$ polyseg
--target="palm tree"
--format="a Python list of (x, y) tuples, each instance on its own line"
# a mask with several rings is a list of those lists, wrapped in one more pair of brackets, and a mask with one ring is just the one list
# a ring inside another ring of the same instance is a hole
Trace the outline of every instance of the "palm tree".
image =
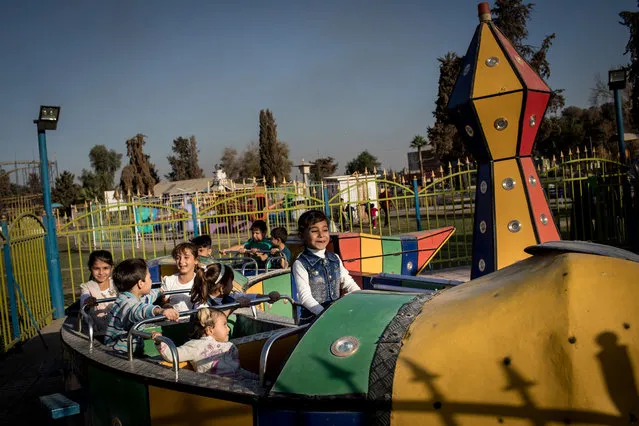
[(417, 149), (419, 162), (420, 167), (421, 179), (423, 179), (424, 174), (422, 158), (421, 153), (422, 147), (427, 146), (428, 142), (426, 138), (420, 135), (415, 135), (413, 139), (410, 144), (411, 149), (412, 148)]

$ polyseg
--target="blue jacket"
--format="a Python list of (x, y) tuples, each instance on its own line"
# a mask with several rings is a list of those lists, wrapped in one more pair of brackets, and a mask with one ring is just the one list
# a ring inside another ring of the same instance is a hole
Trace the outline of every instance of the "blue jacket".
[(309, 278), (309, 284), (313, 298), (320, 304), (337, 300), (340, 295), (340, 286), (341, 278), (339, 257), (332, 252), (326, 251), (324, 260), (306, 248), (297, 258), (308, 272)]

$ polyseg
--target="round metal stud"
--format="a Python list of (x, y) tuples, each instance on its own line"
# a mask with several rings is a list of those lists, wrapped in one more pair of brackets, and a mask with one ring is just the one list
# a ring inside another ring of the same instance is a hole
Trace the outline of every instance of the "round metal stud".
[(529, 178), (529, 182), (532, 186), (536, 186), (537, 182), (536, 178), (532, 175), (530, 175)]
[(465, 130), (468, 135), (468, 136), (472, 137), (474, 136), (474, 132), (473, 128), (469, 125), (466, 125), (465, 128)]
[(508, 121), (505, 118), (501, 117), (497, 119), (496, 119), (494, 123), (494, 126), (496, 130), (500, 131), (506, 129), (508, 125)]
[(503, 189), (507, 190), (511, 190), (513, 189), (515, 185), (515, 181), (512, 178), (508, 177), (509, 178), (505, 178), (502, 182), (502, 185)]
[(521, 57), (517, 55), (516, 57), (515, 55), (515, 59), (519, 64), (523, 64), (523, 61)]
[(353, 355), (358, 349), (360, 344), (357, 338), (352, 336), (345, 336), (339, 338), (332, 343), (331, 348), (331, 352), (334, 356), (341, 357), (345, 357)]
[(485, 263), (484, 259), (480, 259), (478, 262), (478, 267), (481, 272), (483, 272), (484, 271), (486, 267), (486, 263)]
[(468, 64), (464, 67), (463, 72), (463, 76), (467, 76), (469, 73), (471, 69), (471, 65), (469, 64)]
[(412, 271), (414, 266), (413, 262), (411, 261), (409, 261), (408, 263), (407, 261), (406, 268), (408, 271)]
[(529, 123), (530, 127), (534, 127), (536, 124), (536, 116), (537, 115), (533, 114), (530, 116)]
[(481, 181), (480, 186), (480, 190), (482, 194), (485, 194), (487, 191), (487, 185), (486, 181)]
[(499, 58), (494, 56), (492, 57), (487, 58), (485, 62), (488, 67), (494, 67), (499, 64)]
[(541, 214), (540, 216), (540, 220), (543, 225), (547, 225), (548, 223), (548, 219), (546, 215), (545, 214)]
[(513, 220), (508, 223), (508, 227), (509, 231), (515, 233), (520, 231), (521, 229), (521, 225), (520, 221), (516, 220)]
[(486, 222), (485, 221), (481, 221), (479, 225), (479, 229), (482, 234), (486, 232), (487, 226)]

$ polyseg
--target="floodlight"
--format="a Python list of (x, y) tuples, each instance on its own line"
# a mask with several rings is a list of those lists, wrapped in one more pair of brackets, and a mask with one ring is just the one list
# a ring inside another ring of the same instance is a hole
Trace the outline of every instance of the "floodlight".
[(60, 112), (60, 106), (41, 106), (40, 109), (39, 118), (34, 121), (38, 126), (38, 130), (56, 130)]
[(621, 69), (611, 70), (609, 72), (609, 80), (608, 84), (610, 90), (620, 90), (626, 88), (626, 69), (622, 68)]

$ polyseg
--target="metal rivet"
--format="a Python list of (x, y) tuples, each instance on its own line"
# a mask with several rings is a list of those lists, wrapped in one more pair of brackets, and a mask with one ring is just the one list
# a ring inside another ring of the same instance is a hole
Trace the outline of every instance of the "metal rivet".
[(529, 120), (529, 123), (530, 127), (534, 127), (536, 124), (536, 115), (534, 114), (532, 114)]
[(514, 233), (519, 232), (521, 228), (521, 224), (520, 221), (516, 220), (513, 220), (508, 223), (508, 227), (509, 231)]
[(484, 259), (480, 259), (478, 263), (478, 267), (481, 272), (483, 272), (485, 269), (486, 265)]
[(511, 190), (513, 189), (515, 185), (515, 181), (512, 178), (508, 177), (509, 178), (505, 178), (502, 182), (502, 185), (503, 189), (507, 190)]
[(472, 137), (474, 136), (474, 132), (473, 128), (469, 125), (466, 125), (465, 128), (465, 130), (468, 135), (468, 136)]
[(530, 175), (529, 178), (529, 183), (534, 186), (538, 183), (537, 182), (536, 178), (532, 175)]
[(334, 341), (330, 349), (332, 354), (338, 357), (346, 357), (351, 355), (355, 353), (358, 349), (360, 345), (358, 339), (352, 336), (344, 336)]
[(501, 117), (497, 119), (496, 119), (494, 123), (494, 126), (496, 130), (500, 131), (506, 129), (508, 125), (508, 121), (505, 118)]
[(485, 62), (488, 67), (494, 67), (499, 64), (499, 58), (494, 56), (492, 57), (487, 58)]
[(414, 266), (412, 261), (409, 261), (408, 263), (407, 261), (406, 268), (408, 271), (412, 271)]
[(485, 194), (487, 190), (487, 185), (486, 181), (481, 181), (480, 186), (480, 190), (482, 194)]
[(471, 69), (471, 65), (469, 64), (468, 64), (464, 67), (463, 72), (463, 76), (467, 76), (469, 73)]
[(523, 62), (522, 58), (519, 56), (515, 56), (515, 60), (519, 63), (522, 64)]
[(479, 225), (479, 229), (482, 234), (486, 232), (487, 226), (485, 221), (481, 221)]
[(543, 225), (547, 225), (548, 221), (548, 219), (545, 214), (541, 214), (540, 216), (540, 220)]

